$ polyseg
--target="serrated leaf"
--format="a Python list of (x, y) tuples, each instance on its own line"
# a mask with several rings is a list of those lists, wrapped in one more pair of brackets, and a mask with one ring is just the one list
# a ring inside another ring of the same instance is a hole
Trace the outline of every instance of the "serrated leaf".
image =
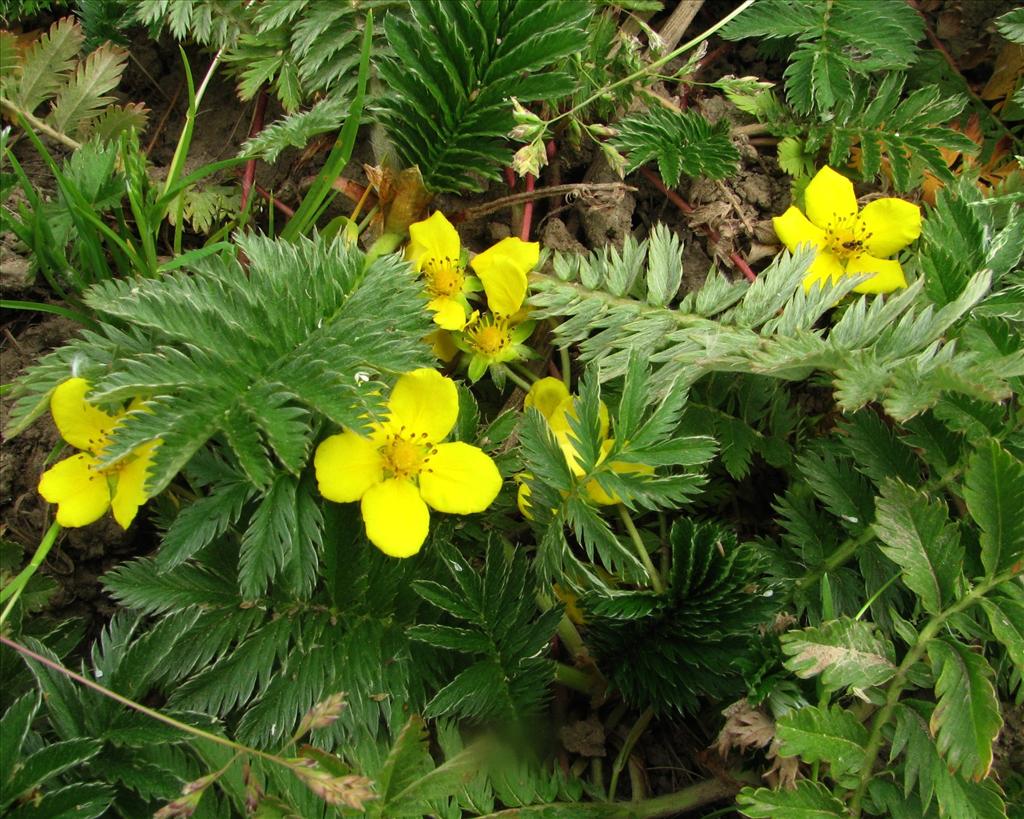
[(821, 683), (831, 690), (846, 688), (863, 689), (880, 685), (892, 678), (896, 671), (891, 643), (873, 629), (872, 625), (864, 621), (842, 618), (825, 623), (821, 626), (787, 632), (780, 637), (784, 653), (788, 656), (784, 665), (803, 679), (821, 675)]
[(433, 770), (406, 785), (403, 789), (386, 800), (383, 806), (386, 815), (403, 816), (422, 816), (424, 811), (429, 809), (429, 803), (450, 796), (477, 775), (482, 763), (481, 755), (478, 749), (471, 747), (463, 750)]
[(1019, 571), (1024, 552), (1024, 491), (1024, 465), (993, 439), (980, 445), (969, 461), (964, 480), (964, 497), (971, 515), (981, 529), (981, 560), (987, 576), (993, 576), (1012, 567)]
[(779, 752), (782, 756), (799, 756), (807, 763), (825, 762), (830, 765), (833, 779), (842, 782), (860, 771), (864, 761), (864, 749), (868, 741), (868, 732), (854, 714), (838, 705), (824, 708), (809, 706), (792, 711), (777, 720), (776, 725), (776, 735), (781, 744)]
[(0, 783), (6, 783), (11, 779), (23, 742), (40, 703), (39, 695), (33, 691), (23, 695), (10, 706), (0, 721)]
[(396, 739), (383, 765), (375, 777), (378, 795), (385, 804), (392, 798), (433, 768), (433, 763), (429, 753), (427, 744), (428, 736), (426, 725), (422, 717), (413, 714), (408, 720)]
[(766, 788), (754, 789), (747, 787), (737, 795), (737, 805), (741, 814), (752, 819), (837, 819), (848, 815), (845, 806), (822, 784), (808, 780), (799, 780), (793, 789), (774, 790)]
[(71, 739), (47, 745), (22, 760), (14, 776), (4, 787), (4, 794), (14, 797), (27, 791), (34, 789), (72, 767), (83, 764), (94, 757), (101, 750), (102, 744), (99, 740), (89, 739)]
[(992, 680), (993, 672), (985, 658), (958, 641), (938, 638), (929, 643), (927, 650), (936, 680), (935, 689), (938, 702), (929, 723), (939, 751), (951, 769), (977, 781), (987, 776), (992, 764), (992, 744), (1003, 723)]
[(1003, 644), (1012, 662), (1019, 668), (1024, 668), (1024, 600), (1007, 595), (994, 594), (979, 601), (986, 612), (994, 636)]
[(962, 573), (963, 551), (956, 528), (949, 523), (949, 514), (945, 504), (931, 500), (925, 493), (914, 490), (899, 481), (887, 480), (882, 486), (882, 495), (876, 503), (875, 531), (882, 542), (879, 549), (901, 569), (904, 583), (919, 596), (922, 604), (929, 613), (937, 614), (955, 602)]
[(104, 106), (117, 100), (109, 94), (119, 83), (127, 61), (127, 51), (118, 47), (106, 44), (91, 52), (86, 59), (78, 65), (72, 78), (66, 87), (59, 91), (52, 109), (46, 120), (55, 130), (72, 135), (76, 134), (86, 121), (96, 116)]
[(45, 100), (54, 94), (66, 80), (66, 76), (73, 70), (78, 53), (84, 40), (82, 29), (74, 17), (69, 16), (56, 21), (40, 39), (26, 51), (16, 72), (17, 84), (11, 89), (4, 85), (5, 96), (10, 93), (10, 99), (24, 110), (32, 113)]

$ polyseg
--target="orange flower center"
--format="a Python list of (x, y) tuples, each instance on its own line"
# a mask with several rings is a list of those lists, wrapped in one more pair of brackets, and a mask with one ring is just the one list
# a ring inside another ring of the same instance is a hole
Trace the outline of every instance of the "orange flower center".
[(493, 357), (504, 351), (511, 343), (511, 334), (505, 321), (484, 319), (480, 323), (466, 331), (467, 338), (472, 346), (485, 356)]
[(827, 250), (841, 260), (845, 261), (867, 252), (866, 243), (873, 235), (855, 215), (831, 221), (827, 224), (825, 230), (825, 245)]
[(432, 296), (455, 296), (461, 292), (464, 284), (464, 272), (457, 260), (453, 260), (449, 257), (432, 257), (427, 259), (423, 267), (423, 274), (426, 280), (427, 289)]

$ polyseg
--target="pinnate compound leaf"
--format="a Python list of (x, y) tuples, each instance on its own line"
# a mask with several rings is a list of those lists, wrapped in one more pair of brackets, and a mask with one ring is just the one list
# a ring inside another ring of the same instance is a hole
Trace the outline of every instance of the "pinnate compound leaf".
[(714, 125), (698, 113), (670, 111), (660, 106), (653, 106), (649, 111), (628, 116), (618, 123), (619, 134), (611, 140), (611, 145), (629, 155), (628, 172), (653, 160), (657, 161), (660, 174), (667, 186), (674, 187), (679, 184), (681, 176), (721, 179), (735, 170), (740, 155), (729, 139), (728, 123), (724, 120)]
[(74, 66), (76, 58), (84, 39), (82, 28), (72, 16), (57, 20), (43, 37), (26, 51), (20, 65), (14, 72), (16, 83), (12, 82), (10, 87), (4, 82), (3, 94), (24, 110), (31, 113), (45, 100), (57, 92)]
[(777, 736), (781, 743), (780, 754), (784, 756), (800, 756), (806, 763), (827, 762), (831, 767), (832, 778), (840, 781), (845, 777), (859, 772), (863, 763), (865, 746), (868, 740), (868, 731), (852, 712), (836, 705), (829, 708), (805, 707), (788, 713), (777, 721)]
[(919, 596), (922, 604), (929, 613), (936, 614), (955, 602), (958, 583), (962, 573), (963, 553), (958, 532), (948, 521), (948, 511), (942, 502), (932, 501), (927, 495), (900, 482), (889, 480), (882, 484), (882, 495), (876, 503), (875, 531), (882, 542), (881, 551), (901, 568), (904, 583)]
[(822, 784), (808, 780), (800, 780), (793, 789), (774, 790), (767, 788), (752, 789), (746, 787), (737, 797), (737, 804), (742, 815), (755, 819), (834, 819), (848, 815), (844, 805)]
[(69, 134), (78, 133), (85, 122), (97, 116), (106, 105), (117, 100), (108, 93), (118, 86), (127, 61), (127, 52), (123, 49), (107, 44), (95, 50), (79, 64), (68, 85), (59, 92), (46, 122), (57, 130)]
[(929, 722), (938, 748), (949, 768), (977, 781), (987, 776), (992, 764), (992, 744), (1002, 725), (1002, 720), (992, 680), (993, 672), (985, 658), (956, 640), (935, 639), (929, 644), (928, 653), (936, 680), (935, 687), (938, 703)]
[(896, 670), (891, 642), (875, 632), (871, 624), (863, 621), (843, 618), (827, 622), (820, 626), (789, 632), (781, 636), (783, 650), (788, 656), (785, 666), (803, 679), (821, 674), (822, 684), (831, 690), (846, 688), (863, 689), (883, 684), (893, 676)]
[(987, 576), (992, 576), (1020, 563), (1024, 553), (1024, 465), (993, 439), (979, 447), (970, 460), (965, 476), (964, 495), (971, 516), (981, 528), (981, 560)]

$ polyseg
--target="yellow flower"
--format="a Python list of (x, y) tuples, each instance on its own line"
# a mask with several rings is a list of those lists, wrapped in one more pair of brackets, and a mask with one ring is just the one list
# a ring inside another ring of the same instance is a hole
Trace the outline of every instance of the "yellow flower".
[(897, 198), (881, 198), (868, 203), (859, 213), (852, 182), (826, 165), (812, 179), (805, 190), (806, 216), (792, 205), (782, 216), (773, 218), (776, 233), (791, 252), (804, 242), (815, 246), (817, 254), (804, 281), (804, 288), (809, 290), (818, 282), (829, 278), (835, 285), (843, 275), (875, 274), (854, 288), (858, 293), (887, 293), (908, 286), (900, 263), (887, 257), (894, 255), (919, 237), (921, 230), (921, 213), (917, 206)]
[(441, 443), (457, 422), (459, 397), (454, 382), (431, 369), (419, 369), (400, 376), (390, 396), (387, 420), (375, 424), (369, 438), (350, 430), (328, 437), (317, 447), (314, 462), (320, 493), (327, 499), (342, 503), (359, 501), (368, 539), (386, 554), (396, 557), (407, 557), (419, 552), (430, 528), (428, 506), (443, 513), (466, 514), (481, 512), (491, 504), (501, 488), (501, 476), (492, 459), (478, 448), (461, 442)]
[(467, 295), (484, 288), (492, 312), (508, 317), (518, 310), (524, 300), (527, 287), (527, 274), (539, 260), (539, 244), (524, 242), (517, 238), (506, 238), (476, 257), (469, 263), (480, 279), (467, 275), (462, 262), (462, 252), (458, 232), (439, 210), (427, 219), (409, 225), (410, 242), (406, 252), (407, 258), (423, 276), (430, 299), (428, 306), (434, 313), (434, 320), (443, 329), (460, 330), (465, 326), (470, 310)]
[[(573, 399), (563, 381), (547, 376), (533, 384), (524, 402), (524, 408), (535, 407), (545, 418), (561, 449), (570, 469), (576, 477), (582, 477), (585, 473), (578, 461), (578, 454), (569, 420), (577, 417)], [(608, 438), (609, 414), (606, 406), (602, 400), (599, 409), (600, 434), (602, 441), (598, 464), (603, 463), (614, 444), (614, 439)], [(595, 479), (586, 484), (585, 490), (590, 500), (600, 505), (613, 505), (621, 502), (621, 498), (608, 494)], [(615, 461), (610, 464), (612, 471), (621, 474), (635, 473), (652, 476), (654, 469), (647, 465)], [(519, 498), (529, 508), (529, 487), (523, 484), (526, 488)]]
[(482, 316), (474, 311), (461, 334), (454, 338), (455, 345), (471, 355), (468, 367), (468, 378), (473, 384), (480, 379), (490, 366), (527, 358), (532, 353), (524, 343), (533, 331), (534, 325), (533, 321), (517, 322), (515, 318), (489, 313)]
[(62, 527), (80, 527), (94, 523), (111, 507), (116, 521), (125, 529), (131, 524), (140, 506), (146, 501), (145, 482), (154, 451), (160, 442), (154, 441), (136, 448), (130, 456), (110, 466), (100, 466), (100, 458), (109, 442), (109, 435), (128, 411), (111, 415), (89, 403), (85, 397), (91, 387), (84, 378), (72, 378), (58, 386), (51, 397), (51, 414), (63, 439), (81, 452), (56, 464), (41, 476), (37, 491), (49, 502), (58, 504), (56, 520)]

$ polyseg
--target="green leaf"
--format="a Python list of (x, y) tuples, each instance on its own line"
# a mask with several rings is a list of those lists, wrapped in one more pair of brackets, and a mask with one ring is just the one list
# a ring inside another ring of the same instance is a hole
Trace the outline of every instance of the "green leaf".
[(460, 788), (475, 777), (480, 770), (482, 762), (481, 754), (478, 748), (469, 747), (449, 759), (438, 767), (406, 785), (402, 790), (387, 799), (383, 807), (386, 815), (419, 817), (429, 810), (429, 803), (452, 795), (458, 792)]
[(1012, 567), (1019, 571), (1021, 567), (1017, 565), (1024, 554), (1024, 515), (1020, 514), (1024, 506), (1024, 464), (993, 440), (979, 446), (969, 462), (964, 481), (964, 497), (971, 515), (981, 529), (981, 560), (987, 576), (991, 577)]
[(871, 624), (860, 620), (843, 618), (825, 622), (822, 626), (787, 632), (780, 637), (783, 651), (788, 657), (784, 663), (788, 669), (805, 679), (821, 674), (821, 683), (829, 690), (848, 689), (864, 689), (880, 685), (892, 678), (896, 671), (893, 648), (889, 640), (875, 631)]
[(4, 95), (24, 110), (31, 113), (45, 100), (52, 96), (63, 84), (75, 65), (84, 37), (81, 27), (74, 17), (69, 16), (56, 21), (40, 39), (28, 49), (15, 73), (17, 84), (3, 84)]
[(848, 815), (844, 804), (834, 797), (824, 785), (808, 780), (799, 780), (793, 789), (774, 790), (766, 788), (754, 789), (747, 787), (737, 795), (737, 805), (742, 814), (753, 819), (837, 819)]
[(832, 778), (839, 782), (849, 782), (849, 778), (860, 771), (864, 762), (864, 749), (868, 741), (868, 732), (854, 714), (838, 705), (823, 708), (809, 706), (792, 711), (777, 720), (776, 734), (781, 744), (779, 752), (781, 756), (799, 756), (807, 763), (825, 762), (830, 765)]
[(1024, 668), (1024, 602), (1017, 588), (1006, 583), (1007, 595), (995, 594), (981, 599), (981, 604), (986, 612), (993, 634), (1005, 647), (1012, 663), (1018, 668)]
[(985, 658), (960, 642), (950, 639), (934, 639), (928, 646), (928, 653), (936, 680), (935, 689), (938, 702), (929, 724), (939, 751), (951, 769), (977, 781), (987, 776), (992, 764), (992, 744), (1003, 723), (992, 680), (993, 672)]
[(108, 785), (97, 783), (77, 783), (45, 793), (38, 801), (30, 800), (5, 815), (5, 819), (93, 819), (105, 815), (113, 800), (115, 794)]
[(905, 585), (918, 595), (925, 610), (932, 614), (937, 614), (955, 602), (962, 575), (963, 553), (957, 529), (949, 523), (949, 513), (944, 503), (932, 500), (925, 494), (897, 481), (887, 480), (881, 487), (882, 494), (876, 504), (875, 531), (882, 542), (881, 551), (900, 568)]
[(1008, 12), (996, 19), (995, 23), (996, 27), (1007, 40), (1017, 44), (1024, 44), (1024, 9), (1019, 8)]
[(38, 692), (32, 691), (23, 695), (10, 706), (0, 721), (0, 783), (7, 783), (12, 777), (26, 735), (40, 704)]
[(79, 134), (87, 121), (97, 116), (106, 105), (117, 100), (109, 92), (118, 86), (127, 61), (127, 51), (108, 43), (101, 46), (88, 55), (86, 59), (78, 65), (73, 76), (65, 87), (61, 89), (56, 98), (52, 110), (46, 119), (47, 123), (58, 131), (69, 134)]
[(428, 733), (423, 718), (414, 714), (408, 720), (396, 739), (383, 765), (375, 777), (377, 791), (384, 804), (404, 790), (433, 768), (433, 763), (427, 747)]
[(238, 521), (244, 504), (255, 494), (248, 483), (237, 481), (218, 484), (209, 494), (201, 497), (180, 512), (165, 534), (156, 558), (157, 565), (161, 571), (172, 569), (225, 533), (229, 527)]
[(660, 173), (666, 185), (675, 188), (679, 183), (681, 175), (721, 179), (733, 172), (739, 160), (739, 153), (729, 139), (728, 122), (724, 119), (713, 125), (700, 114), (689, 111), (671, 111), (661, 106), (653, 106), (645, 113), (629, 115), (617, 124), (618, 134), (610, 141), (611, 145), (629, 156), (628, 171), (632, 171), (653, 160), (657, 161)]
[(71, 739), (65, 741), (49, 744), (22, 760), (14, 776), (4, 787), (4, 793), (13, 797), (34, 789), (72, 767), (83, 764), (94, 757), (101, 750), (102, 744), (99, 740), (89, 739)]

